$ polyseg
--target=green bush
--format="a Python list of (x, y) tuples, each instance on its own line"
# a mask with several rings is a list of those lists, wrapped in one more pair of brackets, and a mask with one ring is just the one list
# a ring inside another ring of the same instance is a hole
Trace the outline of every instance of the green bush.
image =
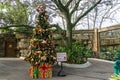
[(103, 48), (102, 46), (102, 50), (104, 49), (106, 51), (103, 51), (105, 52), (101, 51), (100, 56), (101, 59), (110, 60), (111, 61), (115, 61), (116, 60), (118, 56), (117, 56), (119, 52), (120, 54), (120, 49), (119, 48), (117, 49), (109, 49), (109, 47), (107, 48)]
[(72, 50), (68, 49), (64, 46), (59, 46), (55, 49), (59, 52), (67, 52), (67, 62), (73, 64), (81, 64), (86, 62), (88, 57), (90, 57), (92, 52), (92, 50), (87, 47), (82, 47), (82, 45), (78, 42), (73, 42), (72, 45)]
[(101, 52), (100, 54), (100, 58), (103, 59), (107, 60), (114, 61), (117, 59), (117, 53), (109, 52)]

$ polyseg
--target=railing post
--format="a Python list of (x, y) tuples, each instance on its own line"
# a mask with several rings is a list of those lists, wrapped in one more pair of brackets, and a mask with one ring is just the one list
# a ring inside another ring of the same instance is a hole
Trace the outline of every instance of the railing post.
[(100, 38), (99, 35), (98, 29), (94, 29), (94, 36), (93, 45), (93, 49), (95, 57), (99, 57), (100, 50), (100, 46), (99, 39)]

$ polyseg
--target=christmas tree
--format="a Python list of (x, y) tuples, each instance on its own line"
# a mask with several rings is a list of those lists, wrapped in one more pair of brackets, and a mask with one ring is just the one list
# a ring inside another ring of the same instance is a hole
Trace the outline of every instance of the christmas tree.
[(30, 70), (30, 77), (33, 78), (48, 78), (52, 77), (52, 66), (56, 60), (56, 59), (55, 55), (56, 57), (55, 47), (53, 43), (52, 38), (51, 30), (48, 28), (50, 28), (49, 26), (49, 22), (47, 21), (49, 16), (47, 14), (46, 9), (45, 11), (46, 7), (45, 5), (38, 5), (36, 9), (39, 14), (37, 20), (36, 19), (37, 24), (35, 28), (33, 30), (33, 36), (30, 40), (30, 44), (29, 48), (30, 52), (28, 57), (25, 58), (25, 60), (30, 62), (31, 65)]

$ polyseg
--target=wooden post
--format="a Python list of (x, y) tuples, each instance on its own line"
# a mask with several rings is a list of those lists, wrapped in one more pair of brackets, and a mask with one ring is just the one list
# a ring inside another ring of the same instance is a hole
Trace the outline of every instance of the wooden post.
[(93, 49), (95, 57), (99, 57), (100, 48), (99, 43), (99, 34), (98, 29), (94, 29), (94, 36), (93, 45)]

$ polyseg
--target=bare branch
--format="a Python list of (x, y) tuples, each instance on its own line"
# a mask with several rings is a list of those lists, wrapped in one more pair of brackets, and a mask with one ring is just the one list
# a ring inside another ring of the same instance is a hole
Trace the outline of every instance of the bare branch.
[(66, 11), (65, 9), (67, 8), (61, 3), (61, 0), (51, 0), (54, 2), (61, 12)]
[(69, 0), (65, 6), (66, 7), (68, 7), (73, 0)]
[(59, 6), (60, 7), (63, 12), (65, 8), (65, 7), (61, 2), (61, 0), (58, 0)]
[(57, 0), (50, 0), (53, 1), (55, 5), (59, 8), (60, 11), (61, 9)]
[(103, 20), (104, 20), (104, 18), (109, 12), (113, 7), (112, 5), (105, 13), (102, 17), (102, 19), (101, 19), (99, 27), (101, 28)]
[(56, 11), (57, 10), (59, 9), (54, 5), (48, 5), (47, 7), (51, 9)]
[(92, 6), (85, 12), (80, 16), (79, 16), (73, 24), (74, 26), (78, 23), (76, 22), (80, 22), (78, 21), (85, 16), (98, 5), (102, 0), (100, 0), (97, 2)]
[(73, 9), (70, 13), (71, 16), (77, 9), (81, 0), (78, 0), (78, 1)]

